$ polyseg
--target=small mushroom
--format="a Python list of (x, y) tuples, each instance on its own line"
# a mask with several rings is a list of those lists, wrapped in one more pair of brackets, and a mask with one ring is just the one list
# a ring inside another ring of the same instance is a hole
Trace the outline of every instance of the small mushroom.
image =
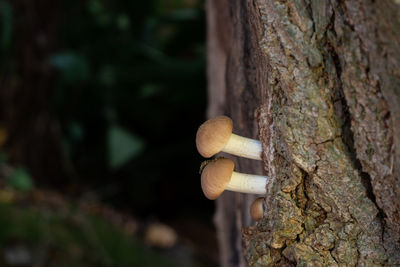
[(211, 200), (217, 199), (221, 193), (225, 190), (254, 194), (266, 194), (266, 188), (265, 188), (268, 177), (266, 176), (253, 175), (234, 172), (234, 164), (232, 160), (225, 158), (216, 158), (218, 159), (211, 160), (206, 163), (201, 173), (201, 183), (202, 189), (206, 197)]
[(196, 137), (196, 145), (198, 150), (201, 155), (207, 158), (211, 157), (221, 151), (231, 154), (243, 157), (257, 160), (261, 160), (262, 147), (260, 141), (236, 135), (232, 133), (233, 123), (229, 117), (225, 116), (218, 116), (218, 117), (208, 120), (199, 127)]
[(264, 197), (260, 197), (256, 199), (255, 199), (251, 206), (250, 207), (250, 214), (252, 218), (256, 221), (258, 221), (262, 219), (263, 218), (264, 210)]

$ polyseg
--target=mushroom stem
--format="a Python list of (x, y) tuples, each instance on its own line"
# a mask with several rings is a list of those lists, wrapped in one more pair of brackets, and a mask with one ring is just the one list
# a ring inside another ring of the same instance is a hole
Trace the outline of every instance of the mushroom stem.
[(260, 141), (240, 136), (235, 134), (231, 134), (231, 135), (222, 151), (223, 151), (230, 154), (236, 155), (242, 157), (258, 160), (261, 160), (262, 146)]
[(226, 190), (244, 193), (257, 194), (265, 194), (266, 192), (266, 184), (268, 177), (266, 176), (262, 176), (256, 175), (246, 174), (235, 172), (233, 172), (231, 178), (229, 182), (226, 186)]
[(268, 177), (266, 176), (253, 175), (234, 172), (234, 162), (227, 158), (218, 158), (208, 161), (202, 165), (201, 176), (201, 186), (206, 197), (213, 200), (219, 197), (225, 189), (226, 190), (254, 194), (266, 194), (266, 184)]

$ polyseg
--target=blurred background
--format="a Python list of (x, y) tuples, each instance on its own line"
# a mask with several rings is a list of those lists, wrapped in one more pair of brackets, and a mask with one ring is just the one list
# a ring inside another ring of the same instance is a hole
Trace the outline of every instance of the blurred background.
[(212, 219), (214, 204), (202, 195), (198, 170), (202, 160), (195, 148), (195, 135), (197, 128), (204, 120), (206, 104), (205, 53), (205, 24), (204, 1), (198, 0), (0, 0), (0, 266), (218, 266), (218, 253)]

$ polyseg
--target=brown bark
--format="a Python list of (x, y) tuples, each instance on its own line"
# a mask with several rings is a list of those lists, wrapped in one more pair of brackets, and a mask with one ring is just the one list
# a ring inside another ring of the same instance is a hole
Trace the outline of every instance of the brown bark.
[[(399, 168), (400, 158), (400, 71), (400, 26), (397, 18), (399, 9), (393, 0), (371, 1), (363, 0), (341, 1), (296, 0), (278, 1), (271, 0), (227, 1), (208, 1), (209, 49), (209, 66), (213, 65), (214, 71), (209, 73), (211, 98), (224, 92), (225, 107), (215, 108), (215, 102), (210, 101), (210, 116), (220, 113), (231, 115), (235, 124), (235, 131), (246, 136), (255, 137), (259, 125), (259, 137), (263, 144), (263, 168), (271, 178), (267, 185), (266, 204), (267, 209), (261, 222), (244, 230), (244, 253), (250, 266), (281, 265), (340, 266), (391, 266), (400, 264), (400, 172)], [(220, 241), (227, 249), (243, 224), (243, 215), (248, 213), (249, 203), (237, 201), (248, 197), (231, 194), (218, 201), (217, 224), (220, 230), (230, 229), (230, 235), (221, 236)], [(257, 171), (256, 163), (238, 159), (237, 171)], [(226, 262), (235, 256), (222, 258), (224, 266), (237, 266)], [(231, 247), (232, 256), (241, 252)], [(218, 13), (224, 18), (218, 21)], [(234, 221), (235, 215), (242, 219)]]
[[(262, 54), (257, 44), (259, 40), (254, 39), (251, 44), (242, 37), (246, 35), (250, 38), (257, 38), (249, 24), (249, 14), (242, 14), (249, 11), (242, 7), (243, 3), (223, 1), (207, 1), (208, 45), (208, 82), (209, 102), (207, 114), (209, 118), (224, 114), (229, 115), (234, 121), (235, 133), (256, 139), (258, 135), (256, 116), (256, 110), (261, 102), (255, 101), (261, 99), (260, 95), (253, 95), (258, 94), (263, 90), (254, 90), (259, 88), (258, 80), (266, 74), (265, 67), (259, 68), (261, 62), (259, 58)], [(241, 229), (252, 224), (248, 208), (256, 196), (225, 192), (216, 202), (216, 209), (215, 222), (217, 229), (220, 248), (220, 258), (222, 266), (243, 266), (247, 265), (242, 253), (244, 248), (241, 236)], [(235, 169), (242, 172), (263, 174), (261, 163), (239, 158), (231, 158), (235, 161)]]

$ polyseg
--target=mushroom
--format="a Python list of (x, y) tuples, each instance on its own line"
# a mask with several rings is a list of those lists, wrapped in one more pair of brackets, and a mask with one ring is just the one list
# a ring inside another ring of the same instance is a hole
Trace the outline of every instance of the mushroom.
[(266, 176), (253, 175), (234, 172), (234, 164), (232, 160), (225, 158), (218, 158), (213, 160), (208, 161), (203, 168), (201, 174), (201, 183), (202, 189), (206, 197), (211, 200), (217, 199), (221, 193), (225, 190), (254, 194), (266, 194), (266, 188), (265, 188), (268, 177)]
[(257, 160), (261, 160), (262, 147), (260, 141), (240, 136), (232, 133), (233, 123), (229, 117), (225, 116), (218, 116), (218, 117), (208, 120), (199, 127), (196, 137), (196, 145), (198, 150), (201, 155), (207, 158), (211, 157), (221, 151), (243, 157)]
[(256, 221), (258, 221), (262, 219), (263, 218), (264, 210), (264, 197), (260, 197), (256, 199), (255, 199), (253, 203), (251, 204), (250, 209), (250, 214), (252, 218)]

